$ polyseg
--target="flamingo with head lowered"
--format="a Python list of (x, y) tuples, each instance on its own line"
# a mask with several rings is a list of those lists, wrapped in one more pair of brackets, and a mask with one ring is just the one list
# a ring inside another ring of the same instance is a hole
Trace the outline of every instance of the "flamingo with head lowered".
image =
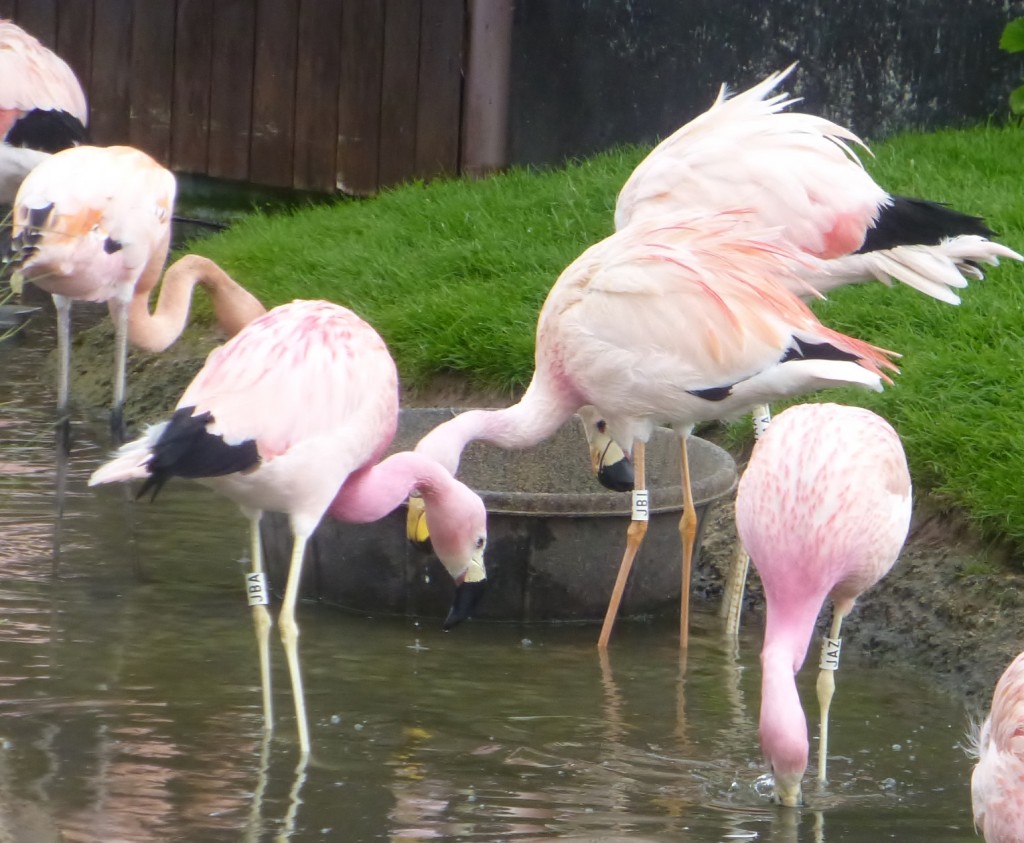
[[(264, 510), (287, 513), (294, 538), (288, 578), (278, 623), (290, 671), (301, 752), (307, 757), (310, 745), (298, 651), (295, 606), (306, 544), (325, 512), (346, 522), (365, 523), (381, 519), (416, 491), (424, 502), (434, 550), (457, 584), (453, 607), (445, 623), (446, 629), (469, 615), (485, 581), (486, 514), (482, 500), (435, 461), (406, 451), (379, 461), (396, 433), (398, 408), (397, 372), (384, 342), (368, 324), (346, 308), (323, 301), (298, 301), (272, 309), (215, 351), (182, 396), (170, 421), (149, 428), (141, 438), (123, 446), (111, 461), (94, 472), (89, 485), (144, 479), (141, 491), (158, 490), (172, 476), (195, 478), (237, 503), (250, 521), (253, 573), (258, 581), (263, 577), (259, 522)], [(272, 725), (268, 641), (271, 622), (264, 604), (253, 604), (260, 655), (266, 729)]]
[(149, 299), (160, 281), (170, 244), (171, 218), (176, 189), (175, 176), (140, 150), (122, 146), (104, 148), (81, 146), (61, 151), (39, 164), (22, 183), (15, 200), (12, 251), (19, 275), (53, 295), (58, 318), (58, 349), (60, 360), (58, 407), (63, 415), (68, 406), (70, 354), (70, 309), (72, 300), (106, 302), (116, 328), (113, 422), (114, 431), (122, 431), (127, 343), (149, 351), (163, 351), (176, 340), (186, 324), (193, 287), (198, 283), (209, 293), (218, 323), (229, 337), (266, 310), (259, 301), (208, 260), (189, 256), (176, 263), (164, 277), (155, 311), (149, 312)]
[[(645, 444), (657, 424), (671, 425), (685, 441), (695, 423), (737, 414), (765, 401), (840, 385), (857, 385), (879, 390), (891, 365), (889, 353), (826, 328), (788, 288), (797, 256), (774, 230), (755, 234), (744, 213), (722, 213), (644, 222), (627, 227), (588, 249), (561, 274), (545, 301), (538, 319), (534, 376), (522, 399), (512, 407), (491, 411), (466, 411), (434, 429), (418, 442), (416, 452), (432, 457), (454, 473), (465, 445), (477, 438), (505, 448), (525, 448), (550, 436), (581, 407), (591, 404), (605, 421), (606, 432), (624, 452), (634, 454), (638, 488), (643, 490)], [(681, 464), (684, 511), (680, 529), (683, 539), (683, 584), (681, 602), (681, 644), (687, 643), (690, 565), (696, 522), (685, 446)], [(606, 646), (630, 567), (647, 529), (639, 499), (627, 535), (627, 546), (598, 644)]]
[(834, 603), (833, 623), (823, 651), (817, 690), (821, 709), (818, 772), (821, 782), (827, 777), (828, 717), (838, 659), (840, 627), (859, 595), (883, 577), (895, 563), (908, 533), (912, 503), (911, 480), (900, 438), (885, 420), (863, 408), (830, 404), (810, 404), (791, 407), (778, 415), (754, 448), (748, 467), (740, 480), (736, 501), (737, 530), (764, 584), (766, 623), (761, 659), (762, 677), (760, 736), (763, 751), (773, 771), (776, 795), (785, 806), (797, 806), (801, 800), (801, 781), (809, 760), (807, 726), (794, 678), (803, 664), (818, 614), (827, 597)]

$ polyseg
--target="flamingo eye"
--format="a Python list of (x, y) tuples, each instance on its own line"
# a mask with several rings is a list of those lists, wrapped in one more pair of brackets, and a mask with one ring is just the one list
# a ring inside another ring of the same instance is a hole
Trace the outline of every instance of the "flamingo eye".
[(602, 419), (597, 421), (596, 426), (597, 430), (602, 434), (606, 432), (607, 424), (605, 420)]
[(480, 549), (484, 547), (485, 543), (485, 538), (481, 536), (482, 537), (478, 537), (475, 544), (476, 548)]

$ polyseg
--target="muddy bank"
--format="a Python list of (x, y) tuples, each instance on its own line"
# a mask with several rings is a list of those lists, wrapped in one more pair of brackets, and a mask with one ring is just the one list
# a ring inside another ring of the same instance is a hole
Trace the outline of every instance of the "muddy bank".
[[(886, 665), (906, 666), (956, 694), (977, 702), (979, 710), (987, 707), (995, 680), (1024, 645), (1017, 632), (1024, 624), (1024, 575), (1016, 572), (1005, 550), (983, 547), (958, 516), (927, 500), (919, 500), (910, 539), (900, 560), (886, 579), (863, 597), (843, 627), (847, 655)], [(166, 416), (209, 353), (222, 340), (213, 329), (192, 326), (168, 352), (158, 355), (130, 353), (126, 418), (135, 429)], [(87, 330), (78, 331), (74, 340), (72, 393), (78, 408), (101, 408), (110, 404), (113, 329), (105, 318)], [(717, 506), (706, 535), (703, 555), (695, 573), (694, 598), (719, 606), (727, 568), (732, 561), (735, 538), (729, 501)], [(457, 378), (440, 378), (426, 389), (403, 391), (403, 406), (504, 406), (513, 399), (508, 394), (473, 391)], [(745, 629), (762, 624), (763, 601), (756, 575), (752, 574), (745, 601)], [(816, 663), (816, 645), (812, 645), (807, 665)], [(818, 626), (825, 629), (827, 612)], [(45, 376), (55, 377), (55, 368)]]

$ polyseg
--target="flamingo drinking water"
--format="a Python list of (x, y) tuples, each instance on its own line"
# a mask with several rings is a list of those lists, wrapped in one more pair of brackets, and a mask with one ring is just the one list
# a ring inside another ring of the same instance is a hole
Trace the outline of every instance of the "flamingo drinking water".
[[(405, 451), (378, 462), (395, 435), (398, 409), (397, 371), (384, 342), (368, 324), (344, 307), (321, 301), (295, 301), (266, 313), (213, 353), (183, 395), (171, 420), (149, 428), (141, 438), (122, 447), (113, 460), (95, 471), (89, 485), (144, 479), (141, 492), (158, 489), (173, 476), (196, 478), (237, 503), (250, 521), (253, 573), (258, 594), (263, 573), (258, 521), (265, 510), (287, 513), (295, 537), (279, 624), (291, 676), (301, 752), (305, 758), (310, 746), (298, 652), (295, 608), (305, 548), (312, 532), (328, 509), (337, 518), (358, 523), (373, 522), (397, 508), (410, 492), (418, 492), (424, 502), (435, 551), (459, 587), (446, 627), (468, 616), (485, 579), (486, 514), (481, 499), (431, 459)], [(258, 600), (253, 605), (260, 655), (266, 728), (272, 727), (268, 642), (271, 617)]]
[(762, 654), (761, 745), (774, 774), (776, 794), (785, 806), (800, 804), (802, 778), (808, 763), (808, 730), (794, 679), (804, 660), (821, 606), (831, 596), (835, 609), (818, 682), (821, 722), (818, 773), (823, 782), (826, 772), (828, 711), (834, 687), (833, 672), (837, 665), (840, 627), (858, 596), (884, 576), (896, 561), (908, 531), (911, 512), (911, 482), (900, 438), (888, 423), (867, 409), (831, 404), (794, 405), (778, 415), (757, 444), (739, 484), (736, 501), (737, 530), (763, 582), (767, 616)]

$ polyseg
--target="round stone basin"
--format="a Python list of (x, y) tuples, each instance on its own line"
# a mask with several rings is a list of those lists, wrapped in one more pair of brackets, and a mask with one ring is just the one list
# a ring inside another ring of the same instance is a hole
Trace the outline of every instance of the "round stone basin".
[[(527, 450), (507, 451), (485, 443), (472, 443), (463, 454), (458, 477), (481, 495), (488, 512), (487, 589), (473, 617), (480, 619), (523, 622), (602, 621), (625, 546), (631, 495), (604, 490), (593, 477), (581, 421), (577, 417), (546, 442)], [(410, 545), (405, 538), (405, 506), (373, 525), (347, 525), (326, 517), (310, 542), (303, 573), (302, 596), (357, 611), (431, 617), (441, 621), (449, 607), (454, 585), (437, 558)], [(678, 528), (682, 505), (679, 436), (666, 429), (658, 429), (648, 444), (646, 461), (651, 513), (647, 535), (635, 562), (621, 607), (621, 615), (647, 615), (678, 604), (681, 584), (681, 543)], [(698, 522), (697, 555), (708, 505), (734, 489), (737, 467), (727, 451), (698, 438), (690, 437), (688, 450)], [(283, 591), (291, 544), (287, 519), (270, 513), (262, 521), (267, 571), (274, 590)], [(446, 409), (403, 409), (392, 452), (411, 449), (426, 432), (459, 411)]]

